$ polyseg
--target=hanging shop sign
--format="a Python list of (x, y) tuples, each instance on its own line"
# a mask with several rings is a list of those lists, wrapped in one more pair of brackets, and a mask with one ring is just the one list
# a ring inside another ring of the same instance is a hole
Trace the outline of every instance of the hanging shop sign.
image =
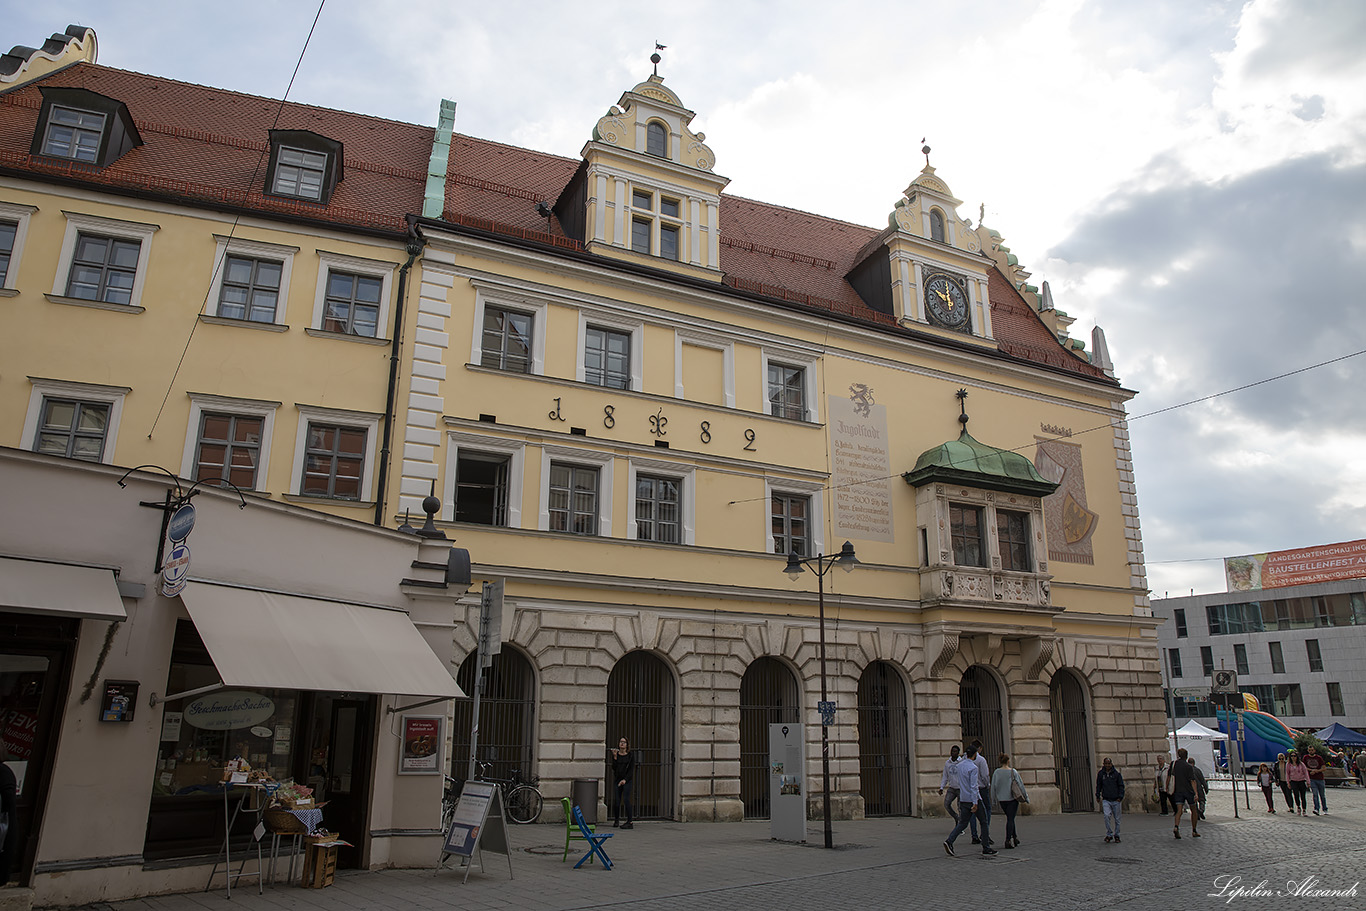
[(167, 524), (167, 536), (172, 542), (180, 543), (185, 541), (193, 529), (196, 517), (196, 510), (192, 503), (187, 502), (180, 506), (170, 517)]
[(177, 597), (184, 588), (188, 580), (188, 576), (191, 559), (190, 551), (187, 545), (183, 543), (177, 543), (171, 549), (163, 565), (161, 577), (162, 582), (161, 587), (162, 594), (167, 597)]
[(268, 697), (248, 691), (226, 690), (204, 696), (190, 703), (183, 711), (184, 722), (195, 728), (206, 730), (237, 730), (262, 724), (275, 714), (275, 702)]

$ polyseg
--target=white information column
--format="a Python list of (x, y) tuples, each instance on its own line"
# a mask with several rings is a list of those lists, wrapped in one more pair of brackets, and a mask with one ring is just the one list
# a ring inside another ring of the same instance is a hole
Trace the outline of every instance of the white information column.
[(804, 727), (797, 723), (770, 723), (769, 728), (769, 785), (771, 837), (776, 840), (795, 842), (806, 842), (806, 825), (805, 742)]

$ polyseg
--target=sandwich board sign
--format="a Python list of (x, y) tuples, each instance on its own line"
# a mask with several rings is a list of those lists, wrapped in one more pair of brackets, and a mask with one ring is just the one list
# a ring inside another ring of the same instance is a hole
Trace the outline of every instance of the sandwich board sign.
[(436, 870), (444, 869), (448, 858), (452, 856), (460, 856), (466, 868), (463, 882), (467, 882), (474, 857), (478, 851), (480, 868), (484, 871), (482, 856), (484, 850), (505, 854), (508, 858), (510, 879), (512, 875), (511, 852), (501, 792), (493, 782), (471, 781), (464, 782), (449, 828), (444, 834), (442, 850)]

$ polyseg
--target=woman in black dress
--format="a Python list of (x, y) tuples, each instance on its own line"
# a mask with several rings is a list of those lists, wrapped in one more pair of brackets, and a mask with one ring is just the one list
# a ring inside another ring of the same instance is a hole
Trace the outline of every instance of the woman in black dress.
[[(631, 790), (635, 763), (633, 754), (629, 748), (627, 739), (622, 736), (616, 748), (611, 751), (612, 776), (616, 794), (614, 827), (633, 829), (632, 817)], [(624, 803), (626, 814), (626, 823), (621, 826), (621, 815)]]

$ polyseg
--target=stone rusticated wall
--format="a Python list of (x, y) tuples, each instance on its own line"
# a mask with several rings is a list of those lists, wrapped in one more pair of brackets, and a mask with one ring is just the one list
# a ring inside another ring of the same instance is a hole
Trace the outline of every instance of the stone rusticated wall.
[[(778, 657), (799, 675), (807, 730), (808, 814), (813, 820), (821, 817), (820, 734), (814, 711), (820, 696), (819, 631), (815, 623), (756, 617), (753, 621), (662, 616), (651, 610), (596, 612), (587, 604), (581, 609), (517, 608), (509, 640), (528, 655), (536, 672), (538, 770), (550, 818), (576, 778), (601, 778), (605, 745), (607, 681), (616, 662), (635, 649), (652, 650), (671, 668), (678, 682), (678, 814), (687, 821), (740, 820), (740, 683), (747, 666), (760, 656)], [(1053, 674), (1067, 666), (1083, 678), (1093, 741), (1092, 769), (1108, 754), (1130, 781), (1146, 782), (1145, 772), (1163, 749), (1164, 720), (1156, 649), (1114, 640), (1063, 640), (1037, 681), (1025, 680), (1018, 641), (1008, 640), (987, 654), (985, 638), (964, 638), (957, 655), (939, 678), (927, 678), (920, 637), (915, 627), (872, 627), (827, 624), (827, 677), (830, 696), (841, 707), (831, 731), (832, 814), (837, 818), (862, 817), (856, 712), (858, 680), (869, 663), (884, 660), (900, 671), (908, 687), (917, 815), (943, 815), (942, 798), (937, 792), (944, 758), (961, 737), (958, 690), (962, 673), (973, 664), (988, 667), (1005, 686), (1008, 708), (1007, 748), (1032, 797), (1027, 813), (1058, 813), (1061, 798), (1055, 785), (1049, 687)], [(475, 648), (475, 611), (456, 635), (457, 664)], [(1131, 786), (1125, 803), (1140, 810), (1151, 788)]]

